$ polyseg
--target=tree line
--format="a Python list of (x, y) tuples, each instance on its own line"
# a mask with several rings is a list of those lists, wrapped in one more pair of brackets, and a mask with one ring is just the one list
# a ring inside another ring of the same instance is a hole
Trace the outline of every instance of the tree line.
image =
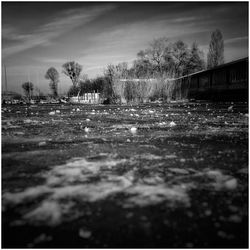
[[(119, 86), (115, 86), (116, 79), (127, 79), (129, 83), (125, 86), (123, 90), (128, 99), (132, 99), (133, 93), (137, 92), (137, 97), (139, 92), (152, 92), (151, 86), (147, 86), (145, 91), (144, 84), (138, 83), (135, 92), (135, 87), (131, 80), (134, 79), (158, 79), (160, 83), (164, 79), (172, 79), (180, 77), (206, 69), (212, 68), (224, 63), (224, 43), (221, 31), (217, 29), (211, 35), (207, 57), (207, 61), (205, 64), (204, 53), (196, 42), (192, 43), (191, 47), (181, 40), (175, 42), (171, 42), (165, 37), (158, 38), (153, 40), (146, 49), (142, 50), (137, 53), (137, 57), (133, 62), (130, 68), (127, 62), (123, 62), (116, 65), (111, 64), (106, 67), (103, 76), (90, 80), (86, 75), (81, 75), (83, 67), (78, 63), (73, 61), (67, 62), (62, 65), (62, 73), (69, 77), (72, 83), (68, 91), (68, 96), (75, 96), (90, 92), (100, 92), (103, 98), (108, 98), (110, 102), (116, 101), (118, 92), (120, 91)], [(45, 77), (49, 82), (49, 86), (52, 92), (52, 96), (58, 98), (59, 73), (54, 67), (50, 67), (46, 72)], [(25, 82), (22, 86), (27, 97), (30, 98), (34, 87), (32, 82)], [(159, 92), (159, 86), (157, 91)]]

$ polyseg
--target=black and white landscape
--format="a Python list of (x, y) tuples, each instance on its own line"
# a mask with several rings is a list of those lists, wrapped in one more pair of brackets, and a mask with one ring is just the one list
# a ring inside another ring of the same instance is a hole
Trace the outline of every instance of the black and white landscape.
[(2, 248), (248, 248), (248, 26), (248, 2), (240, 2), (65, 2), (2, 2), (2, 104), (1, 109), (2, 141)]

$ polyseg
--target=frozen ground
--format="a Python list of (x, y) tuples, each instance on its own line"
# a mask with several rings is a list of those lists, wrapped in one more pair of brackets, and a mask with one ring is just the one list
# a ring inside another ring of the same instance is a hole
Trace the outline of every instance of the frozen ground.
[(161, 247), (165, 248), (208, 247), (247, 247), (248, 241), (248, 107), (246, 103), (199, 103), (150, 104), (137, 106), (98, 105), (94, 106), (63, 105), (2, 106), (2, 217), (3, 247), (51, 247), (93, 247), (97, 248), (108, 247)]

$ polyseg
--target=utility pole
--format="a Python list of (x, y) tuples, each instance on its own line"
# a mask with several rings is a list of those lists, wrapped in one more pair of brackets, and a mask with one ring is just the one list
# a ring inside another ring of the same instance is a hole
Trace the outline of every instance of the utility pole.
[(61, 85), (58, 81), (59, 91), (59, 96), (60, 98), (61, 90)]
[(36, 73), (37, 73), (37, 84), (39, 87), (39, 68)]
[(29, 102), (30, 102), (30, 98), (31, 100), (30, 95), (30, 80), (29, 69), (28, 72), (28, 77), (29, 91), (29, 96), (28, 94), (29, 98)]
[(37, 71), (37, 83), (39, 87), (39, 68)]
[(7, 74), (6, 65), (4, 65), (5, 71), (5, 91), (7, 92), (8, 91), (7, 84)]

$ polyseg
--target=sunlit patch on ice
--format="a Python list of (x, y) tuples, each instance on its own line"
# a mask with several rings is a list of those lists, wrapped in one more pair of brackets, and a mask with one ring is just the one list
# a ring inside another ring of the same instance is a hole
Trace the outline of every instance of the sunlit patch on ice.
[[(229, 175), (225, 175), (219, 170), (211, 170), (195, 171), (189, 168), (184, 169), (171, 167), (164, 170), (171, 175), (171, 179), (166, 179), (163, 173), (157, 172), (157, 165), (154, 165), (155, 171), (148, 173), (146, 171), (144, 176), (138, 176), (138, 167), (136, 167), (141, 160), (152, 161), (169, 160), (163, 157), (148, 153), (134, 156), (132, 159), (121, 159), (116, 155), (110, 154), (100, 154), (85, 158), (74, 158), (62, 165), (55, 166), (51, 170), (44, 174), (46, 180), (45, 184), (35, 187), (29, 188), (21, 192), (3, 194), (3, 209), (10, 207), (21, 206), (25, 207), (21, 219), (23, 223), (40, 224), (44, 224), (50, 226), (55, 226), (66, 221), (71, 221), (81, 216), (84, 211), (79, 210), (78, 203), (95, 202), (107, 199), (115, 199), (116, 195), (121, 194), (125, 194), (122, 199), (116, 202), (124, 208), (149, 206), (158, 204), (164, 202), (168, 207), (183, 206), (190, 207), (191, 201), (189, 195), (189, 191), (198, 187), (193, 177), (197, 176), (206, 177), (209, 181), (207, 185), (215, 190), (232, 190), (236, 189), (238, 184), (236, 179)], [(187, 178), (188, 176), (189, 180), (184, 182), (182, 178)], [(124, 169), (120, 175), (118, 169)]]
[(12, 193), (7, 192), (3, 194), (3, 201), (2, 201), (3, 208), (4, 210), (6, 206), (19, 204), (24, 202), (28, 202), (52, 191), (50, 189), (49, 187), (45, 185), (41, 185), (36, 187), (28, 188), (22, 192)]
[(33, 240), (33, 242), (32, 242), (27, 245), (29, 248), (33, 248), (36, 244), (47, 242), (52, 240), (52, 237), (48, 235), (44, 234), (42, 234), (40, 235)]
[(132, 188), (130, 188), (127, 192), (133, 195), (134, 196), (130, 197), (124, 205), (124, 207), (130, 207), (135, 205), (142, 206), (154, 205), (162, 202), (165, 201), (171, 206), (178, 202), (186, 206), (190, 205), (189, 197), (186, 190), (180, 186), (167, 187), (166, 185), (136, 185)]
[(96, 161), (88, 160), (85, 158), (75, 158), (65, 164), (57, 166), (52, 169), (47, 175), (47, 183), (50, 185), (61, 185), (62, 183), (66, 184), (71, 183), (78, 181), (79, 181), (83, 182), (88, 180), (88, 178), (92, 177), (100, 173), (101, 170), (106, 170), (110, 169), (116, 165), (124, 163), (126, 161), (123, 159), (118, 160), (112, 159), (102, 159), (102, 157), (99, 161), (98, 158)]
[(145, 154), (136, 155), (135, 158), (139, 159), (150, 160), (161, 160), (162, 158), (163, 157), (153, 154), (149, 153), (145, 153)]
[(225, 189), (226, 190), (232, 190), (236, 189), (238, 184), (237, 179), (236, 179), (233, 177), (232, 176), (223, 174), (220, 170), (210, 170), (206, 172), (206, 175), (213, 180), (212, 186), (217, 190)]
[(68, 212), (70, 208), (70, 204), (59, 204), (58, 202), (50, 200), (49, 200), (42, 202), (38, 207), (24, 215), (23, 218), (28, 221), (35, 224), (38, 224), (46, 222), (47, 225), (53, 226), (59, 224), (62, 220), (62, 216)]

